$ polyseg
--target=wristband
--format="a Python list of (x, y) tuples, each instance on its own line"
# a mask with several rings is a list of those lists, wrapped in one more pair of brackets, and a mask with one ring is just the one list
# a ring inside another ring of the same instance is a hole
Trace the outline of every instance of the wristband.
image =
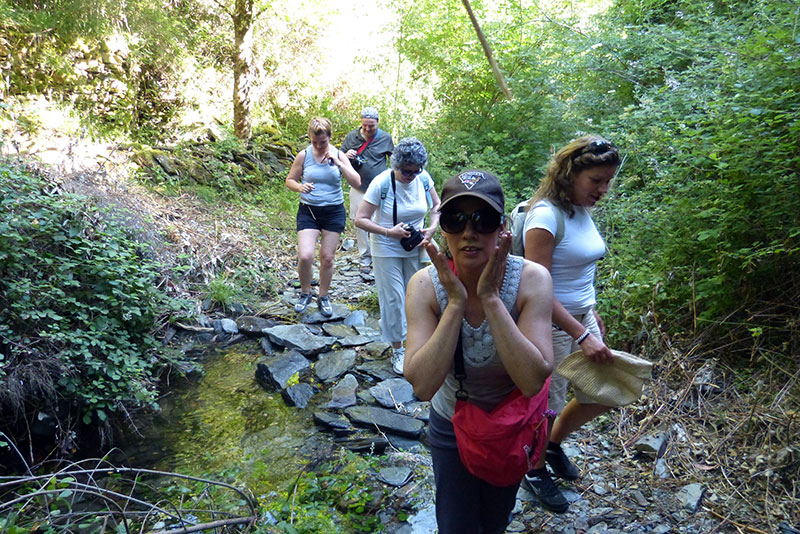
[(587, 329), (584, 333), (577, 338), (575, 340), (576, 344), (580, 345), (590, 334), (590, 331)]
[(384, 236), (387, 237), (388, 237), (388, 229), (384, 228)]

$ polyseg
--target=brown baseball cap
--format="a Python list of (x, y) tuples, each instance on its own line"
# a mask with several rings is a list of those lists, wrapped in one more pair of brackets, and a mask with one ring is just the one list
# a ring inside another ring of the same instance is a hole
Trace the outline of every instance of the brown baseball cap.
[(473, 196), (479, 198), (487, 203), (500, 214), (504, 216), (505, 210), (504, 194), (501, 183), (495, 175), (483, 170), (468, 170), (451, 177), (445, 184), (442, 190), (442, 199), (440, 207), (440, 212), (453, 199), (465, 196)]

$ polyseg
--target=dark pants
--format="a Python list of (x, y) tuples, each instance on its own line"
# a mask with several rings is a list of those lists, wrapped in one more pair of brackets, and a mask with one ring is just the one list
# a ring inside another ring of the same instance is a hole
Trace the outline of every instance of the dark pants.
[(436, 514), (439, 534), (502, 534), (509, 523), (516, 500), (516, 496), (519, 484), (507, 487), (498, 487), (485, 482), (468, 472), (461, 462), (457, 449), (431, 446), (436, 492)]

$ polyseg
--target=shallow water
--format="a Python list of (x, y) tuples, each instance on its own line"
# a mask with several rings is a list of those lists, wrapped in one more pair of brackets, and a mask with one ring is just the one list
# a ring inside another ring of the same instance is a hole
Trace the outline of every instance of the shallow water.
[(255, 380), (256, 365), (261, 357), (258, 347), (252, 344), (238, 344), (226, 349), (210, 352), (203, 362), (205, 376), (197, 380), (174, 383), (160, 401), (162, 412), (140, 429), (142, 436), (129, 438), (120, 445), (128, 465), (199, 476), (229, 474), (261, 491), (275, 489), (294, 479), (309, 459), (330, 454), (330, 441), (319, 435), (313, 424), (311, 411), (286, 406), (279, 393), (265, 391)]

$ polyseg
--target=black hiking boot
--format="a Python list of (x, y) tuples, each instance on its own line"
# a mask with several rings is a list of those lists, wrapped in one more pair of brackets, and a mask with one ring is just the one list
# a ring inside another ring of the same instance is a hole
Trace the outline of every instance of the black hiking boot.
[(580, 472), (574, 464), (570, 460), (564, 452), (560, 444), (550, 442), (546, 451), (546, 461), (549, 465), (556, 476), (565, 480), (573, 481), (579, 479)]
[(525, 475), (524, 482), (526, 486), (537, 498), (544, 508), (556, 513), (562, 513), (567, 511), (569, 504), (561, 492), (558, 486), (552, 479), (546, 468), (530, 471)]

